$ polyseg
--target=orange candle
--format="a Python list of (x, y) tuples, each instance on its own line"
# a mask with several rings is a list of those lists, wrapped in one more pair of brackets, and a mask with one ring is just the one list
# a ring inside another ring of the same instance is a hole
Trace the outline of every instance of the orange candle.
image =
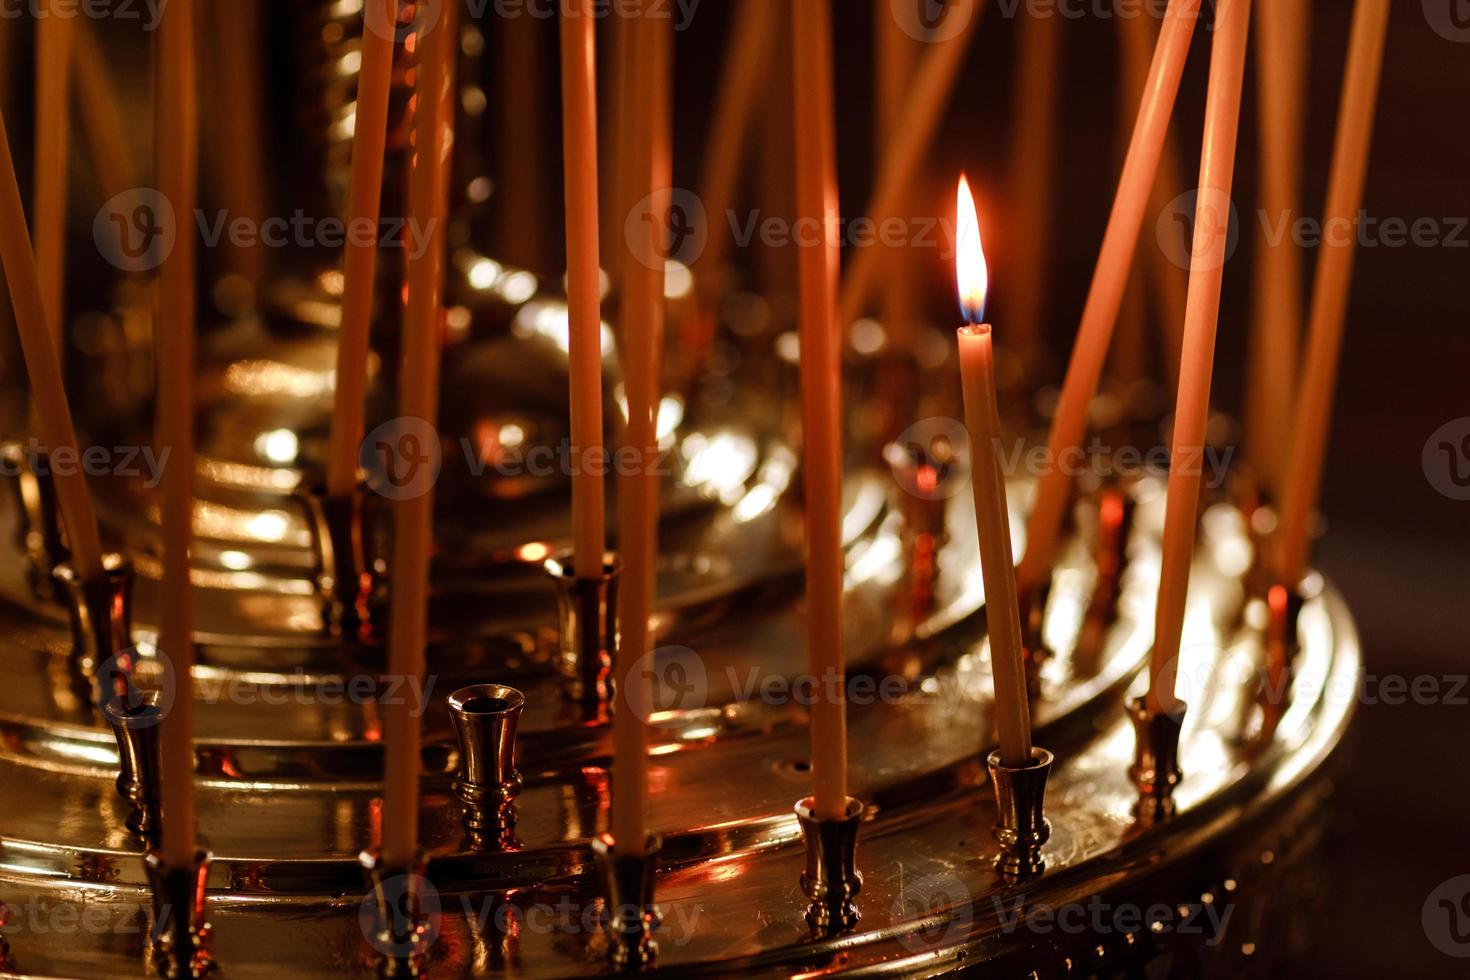
[(575, 0), (574, 8), (562, 12), (560, 25), (570, 361), (571, 441), (581, 460), (573, 470), (572, 505), (575, 574), (580, 578), (595, 579), (603, 574), (605, 547), (604, 475), (602, 469), (603, 431), (596, 88), (596, 62), (592, 0)]
[(377, 8), (365, 15), (367, 27), (363, 32), (350, 169), (347, 220), (349, 229), (372, 228), (373, 234), (348, 234), (344, 249), (344, 281), (326, 486), (328, 496), (345, 496), (353, 492), (358, 479), (359, 445), (363, 437), (369, 353), (382, 182), (394, 48), (393, 30), (398, 16), (398, 0), (366, 0)]
[(1015, 109), (1018, 131), (1013, 153), (1010, 186), (1013, 203), (1011, 260), (1006, 280), (1013, 295), (1014, 312), (1007, 317), (1008, 329), (1020, 350), (1029, 351), (1040, 345), (1046, 297), (1049, 291), (1047, 253), (1051, 212), (1059, 72), (1058, 67), (1062, 18), (1056, 12), (1024, 16), (1020, 26)]
[[(929, 45), (912, 80), (898, 126), (879, 165), (877, 184), (868, 202), (866, 216), (872, 227), (881, 228), (898, 214), (904, 195), (912, 191), (916, 174), (934, 134), (984, 9), (985, 0), (957, 0), (947, 11), (934, 33), (945, 39)], [(871, 247), (855, 249), (841, 282), (838, 321), (845, 328), (861, 316), (879, 280), (888, 253), (885, 248)], [(804, 55), (797, 53), (798, 64)]]
[(647, 15), (653, 0), (642, 0), (644, 7), (628, 28), (631, 103), (622, 107), (627, 126), (625, 187), (633, 200), (649, 200), (648, 220), (635, 224), (642, 241), (629, 241), (630, 253), (625, 259), (626, 287), (622, 309), (624, 389), (628, 408), (625, 447), (642, 462), (624, 478), (619, 494), (620, 549), (624, 567), (620, 601), (621, 637), (614, 664), (616, 701), (613, 717), (613, 834), (621, 854), (644, 854), (648, 836), (647, 723), (652, 711), (651, 680), (632, 667), (649, 652), (656, 569), (659, 495), (656, 418), (665, 310), (663, 265), (638, 258), (662, 257), (671, 182), (671, 138), (666, 103), (669, 97), (669, 23)]
[(97, 38), (95, 24), (81, 24), (75, 36), (76, 52), (74, 63), (76, 73), (77, 105), (93, 171), (100, 185), (99, 196), (107, 200), (138, 186), (139, 182), (123, 127), (123, 114), (113, 91), (114, 85), (102, 47)]
[[(53, 334), (48, 324), (35, 255), (31, 247), (24, 209), (4, 121), (0, 118), (0, 257), (9, 289), (34, 405), (33, 420), (48, 449), (63, 449), (78, 460), (77, 441), (59, 367)], [(76, 468), (55, 469), (53, 478), (74, 566), (82, 579), (93, 579), (103, 573), (102, 552), (95, 516), (82, 471)]]
[(998, 413), (991, 325), (982, 322), (989, 280), (972, 196), (965, 177), (959, 183), (956, 235), (958, 285), (967, 325), (957, 331), (965, 415), (971, 445), (972, 483), (985, 593), (985, 604), (993, 673), (996, 726), (1002, 762), (1011, 768), (1030, 765), (1032, 752), (1028, 701), (1022, 655), (1022, 644), (1005, 477), (1000, 460), (1002, 434)]
[[(415, 151), (410, 183), (410, 212), (423, 228), (431, 229), (426, 248), (408, 261), (409, 292), (403, 332), (399, 415), (433, 422), (437, 418), (439, 370), (444, 313), (442, 302), (445, 273), (445, 226), (447, 219), (453, 113), (454, 56), (457, 49), (454, 5), (446, 5), (441, 21), (416, 37), (419, 60), (415, 93)], [(388, 660), (388, 673), (394, 680), (411, 682), (425, 673), (430, 563), (433, 541), (433, 489), (430, 484), (421, 493), (395, 502)], [(421, 741), (420, 718), (413, 713), (407, 699), (397, 698), (382, 705), (386, 760), (381, 856), (388, 868), (411, 865), (417, 848)]]
[(844, 642), (843, 637), (842, 451), (840, 409), (840, 342), (835, 311), (839, 253), (830, 24), (825, 3), (792, 4), (795, 103), (796, 213), (799, 225), (815, 229), (819, 240), (798, 242), (800, 364), (807, 571), (807, 636), (810, 673), (818, 685), (810, 717), (814, 812), (821, 819), (841, 819), (847, 812), (847, 763)]
[(57, 338), (57, 355), (64, 354), (64, 257), (70, 129), (70, 84), (76, 17), (62, 15), (60, 0), (46, 0), (45, 16), (37, 20), (35, 171), (34, 231), (36, 259), (40, 276), (47, 322)]
[(161, 854), (168, 867), (191, 867), (196, 846), (196, 826), (194, 793), (193, 708), (194, 627), (190, 562), (195, 461), (194, 421), (195, 393), (196, 241), (186, 217), (194, 213), (198, 181), (196, 37), (196, 6), (194, 0), (173, 0), (162, 20), (156, 132), (159, 141), (158, 170), (160, 190), (181, 218), (182, 230), (160, 270), (159, 341), (157, 431), (161, 446), (171, 453), (162, 481), (161, 519), (163, 542), (162, 595), (168, 597), (159, 609), (159, 650), (174, 671), (175, 702), (160, 727), (162, 803)]
[[(875, 157), (880, 160), (902, 125), (904, 105), (914, 73), (913, 68), (921, 46), (919, 40), (910, 35), (894, 12), (891, 0), (874, 0), (873, 10), (876, 53), (874, 147)], [(883, 286), (879, 314), (890, 349), (900, 354), (911, 349), (916, 307), (914, 292), (914, 250), (904, 245), (890, 247), (880, 244), (888, 253), (881, 276)], [(881, 381), (880, 397), (885, 397), (890, 389), (894, 391), (893, 403), (901, 405), (903, 396), (900, 378)], [(913, 205), (911, 195), (902, 200), (901, 208)]]
[(1257, 36), (1258, 112), (1261, 122), (1260, 153), (1262, 229), (1258, 232), (1244, 435), (1255, 477), (1279, 501), (1288, 448), (1303, 314), (1302, 252), (1288, 230), (1301, 201), (1302, 145), (1310, 8), (1307, 0), (1276, 0), (1256, 5)]
[(1175, 417), (1163, 542), (1161, 575), (1156, 611), (1155, 640), (1150, 662), (1149, 711), (1173, 713), (1177, 705), (1175, 689), (1190, 570), (1194, 552), (1215, 345), (1228, 234), (1230, 196), (1232, 190), (1251, 0), (1218, 0), (1211, 60), (1185, 330)]
[(1040, 477), (1027, 527), (1026, 549), (1017, 574), (1021, 589), (1033, 589), (1050, 575), (1053, 554), (1071, 492), (1071, 468), (1060, 464), (1080, 447), (1086, 433), (1089, 409), (1100, 379), (1127, 284), (1136, 247), (1191, 40), (1198, 19), (1201, 0), (1170, 0), (1082, 317), (1048, 441), (1049, 467)]
[(1285, 584), (1298, 583), (1306, 567), (1310, 545), (1310, 523), (1319, 495), (1356, 248), (1356, 219), (1361, 205), (1376, 108), (1389, 9), (1388, 0), (1358, 0), (1354, 18), (1325, 213), (1323, 249), (1316, 269), (1304, 369), (1295, 412), (1296, 421), (1282, 507), (1280, 576)]

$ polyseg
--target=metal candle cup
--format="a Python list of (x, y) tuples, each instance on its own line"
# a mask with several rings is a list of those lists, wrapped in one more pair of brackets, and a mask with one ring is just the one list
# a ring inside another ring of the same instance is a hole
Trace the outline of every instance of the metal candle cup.
[(822, 819), (816, 815), (811, 797), (801, 800), (795, 808), (806, 844), (806, 866), (801, 878), (801, 889), (810, 901), (805, 919), (815, 934), (829, 936), (854, 928), (861, 916), (854, 900), (862, 888), (863, 878), (856, 865), (856, 850), (859, 831), (865, 807), (858, 799), (848, 797), (846, 814), (840, 819)]
[(594, 579), (577, 578), (569, 553), (546, 560), (545, 568), (555, 587), (558, 607), (558, 647), (554, 662), (566, 681), (565, 689), (568, 699), (591, 705), (606, 705), (612, 698), (612, 663), (619, 642), (618, 593), (622, 565), (616, 554), (605, 555), (602, 577)]
[(488, 684), (463, 688), (453, 693), (447, 701), (461, 749), (459, 770), (453, 790), (464, 807), (463, 820), (468, 828), (479, 831), (514, 825), (515, 820), (513, 801), (522, 788), (522, 779), (515, 766), (516, 730), (526, 700), (519, 690), (501, 685)]
[(1051, 826), (1044, 814), (1045, 789), (1054, 761), (1052, 752), (1033, 746), (1031, 764), (1023, 767), (1004, 766), (999, 750), (992, 752), (986, 761), (994, 787), (997, 807), (997, 821), (994, 834), (1001, 847), (996, 867), (1005, 875), (1018, 878), (1037, 875), (1046, 868), (1041, 852), (1051, 835)]
[(592, 848), (606, 906), (605, 930), (609, 944), (608, 957), (616, 969), (637, 969), (653, 964), (659, 949), (654, 934), (661, 920), (654, 902), (658, 854), (662, 842), (656, 835), (650, 836), (642, 854), (625, 854), (618, 851), (615, 840), (604, 833), (593, 841)]

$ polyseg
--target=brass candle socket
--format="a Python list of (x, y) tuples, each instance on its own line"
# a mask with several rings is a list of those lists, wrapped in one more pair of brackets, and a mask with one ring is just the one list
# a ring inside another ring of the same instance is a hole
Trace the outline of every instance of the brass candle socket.
[(206, 914), (206, 883), (211, 855), (203, 849), (197, 851), (191, 864), (184, 867), (173, 867), (167, 864), (158, 850), (151, 850), (145, 856), (145, 867), (152, 895), (152, 921), (150, 935), (149, 954), (155, 974), (168, 980), (203, 977), (211, 973), (215, 965), (209, 949), (211, 930)]
[(795, 809), (806, 844), (806, 865), (800, 883), (803, 892), (810, 901), (804, 918), (815, 935), (827, 937), (839, 934), (855, 927), (861, 916), (855, 900), (862, 887), (863, 878), (856, 865), (856, 852), (859, 830), (865, 807), (858, 799), (848, 797), (845, 815), (839, 819), (823, 819), (814, 812), (814, 800), (810, 797), (797, 802)]
[(438, 915), (437, 898), (427, 880), (425, 860), (417, 854), (408, 866), (387, 864), (376, 849), (368, 849), (358, 856), (368, 884), (370, 894), (361, 907), (360, 926), (377, 955), (377, 968), (380, 976), (393, 978), (418, 977), (423, 975), (429, 949), (437, 938)]
[(349, 495), (328, 495), (322, 487), (302, 488), (296, 495), (306, 514), (318, 563), (316, 585), (322, 604), (324, 626), (330, 634), (370, 645), (380, 644), (383, 640), (380, 596), (383, 578), (371, 553), (367, 510), (370, 491), (364, 482), (360, 482)]
[(5, 937), (4, 932), (9, 923), (9, 908), (4, 902), (0, 900), (0, 971), (15, 972), (16, 966), (11, 954), (11, 949)]
[(1051, 825), (1044, 815), (1045, 791), (1054, 760), (1053, 754), (1043, 748), (1033, 747), (1031, 764), (1020, 767), (1005, 766), (998, 750), (988, 755), (987, 764), (996, 795), (997, 817), (994, 834), (1001, 848), (996, 864), (998, 870), (1007, 877), (1024, 878), (1038, 875), (1046, 868), (1042, 852), (1051, 835)]
[(1149, 826), (1172, 818), (1177, 810), (1173, 794), (1182, 777), (1179, 759), (1180, 738), (1187, 705), (1177, 700), (1174, 713), (1151, 712), (1144, 697), (1129, 702), (1128, 712), (1135, 731), (1136, 746), (1134, 760), (1129, 770), (1129, 776), (1140, 794), (1133, 813), (1140, 823)]
[(604, 556), (603, 572), (599, 578), (578, 578), (570, 554), (559, 555), (547, 560), (544, 566), (555, 588), (558, 608), (558, 648), (554, 661), (565, 682), (564, 691), (569, 699), (587, 705), (604, 706), (612, 701), (612, 666), (620, 635), (617, 615), (619, 582), (622, 569), (621, 560), (613, 553)]
[(1262, 713), (1261, 733), (1268, 736), (1273, 732), (1289, 704), (1295, 663), (1301, 651), (1300, 618), (1306, 605), (1320, 595), (1322, 587), (1320, 576), (1309, 574), (1294, 587), (1277, 582), (1266, 589), (1266, 620), (1263, 638), (1264, 670), (1258, 698)]
[(44, 450), (14, 442), (0, 443), (0, 458), (18, 517), (16, 529), (17, 542), (28, 563), (28, 576), (32, 590), (42, 600), (54, 599), (56, 590), (53, 575), (56, 566), (70, 557), (63, 535), (59, 506), (50, 472), (49, 459)]
[(643, 854), (620, 853), (611, 835), (603, 834), (592, 840), (592, 849), (606, 907), (604, 929), (608, 942), (608, 956), (614, 968), (620, 970), (640, 970), (653, 964), (657, 957), (658, 949), (655, 933), (660, 921), (655, 899), (657, 864), (661, 841), (656, 835), (649, 836)]
[(115, 699), (128, 699), (136, 656), (132, 635), (133, 588), (135, 577), (131, 563), (122, 554), (110, 553), (103, 556), (104, 570), (100, 576), (82, 580), (69, 560), (58, 564), (53, 571), (55, 581), (59, 586), (69, 614), (73, 639), (70, 666), (79, 690), (86, 686), (90, 702), (99, 708)]
[(161, 798), (159, 724), (163, 716), (156, 691), (109, 700), (103, 707), (103, 713), (113, 731), (119, 750), (120, 770), (116, 782), (117, 791), (131, 809), (125, 824), (133, 834), (152, 843), (157, 842)]
[(515, 764), (517, 726), (526, 701), (521, 691), (503, 685), (487, 684), (462, 688), (449, 696), (448, 705), (458, 738), (460, 754), (459, 771), (452, 787), (463, 808), (463, 822), (473, 831), (490, 831), (515, 825), (516, 816), (513, 802), (524, 784)]
[(1028, 697), (1034, 702), (1043, 696), (1042, 671), (1044, 666), (1053, 656), (1044, 639), (1045, 613), (1051, 590), (1051, 580), (1049, 576), (1039, 585), (1021, 591), (1018, 595), (1018, 603), (1022, 643), (1023, 665)]

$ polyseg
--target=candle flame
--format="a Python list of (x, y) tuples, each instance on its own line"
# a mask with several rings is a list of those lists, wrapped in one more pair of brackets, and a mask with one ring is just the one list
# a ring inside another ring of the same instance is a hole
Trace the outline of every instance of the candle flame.
[(983, 323), (988, 291), (988, 270), (981, 241), (976, 205), (967, 178), (961, 175), (958, 187), (956, 234), (956, 266), (959, 297), (962, 314), (969, 323)]

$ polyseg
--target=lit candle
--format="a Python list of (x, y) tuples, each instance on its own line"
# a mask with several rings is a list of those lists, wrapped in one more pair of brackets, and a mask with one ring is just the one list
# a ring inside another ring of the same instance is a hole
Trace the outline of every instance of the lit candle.
[(1388, 0), (1358, 0), (1354, 18), (1323, 226), (1331, 232), (1324, 237), (1315, 277), (1304, 369), (1295, 412), (1296, 421), (1282, 507), (1280, 576), (1290, 586), (1299, 581), (1306, 567), (1310, 543), (1310, 523), (1319, 495), (1356, 245), (1356, 220), (1361, 205), (1373, 128), (1389, 10)]
[(988, 286), (988, 276), (973, 197), (965, 177), (959, 183), (956, 233), (957, 269), (960, 303), (967, 324), (957, 331), (966, 422), (971, 444), (972, 483), (985, 593), (986, 614), (993, 673), (996, 727), (1003, 764), (1012, 768), (1031, 765), (1030, 724), (1005, 478), (1000, 459), (1001, 430), (998, 415), (991, 325), (983, 322)]
[(47, 321), (57, 341), (57, 355), (64, 355), (64, 271), (70, 124), (70, 81), (75, 32), (75, 15), (64, 15), (61, 0), (46, 0), (43, 16), (37, 21), (36, 82), (36, 125), (34, 155), (34, 232), (35, 250)]
[[(378, 235), (348, 234), (344, 249), (344, 283), (335, 377), (336, 385), (331, 426), (326, 488), (329, 496), (340, 497), (352, 494), (358, 479), (359, 445), (363, 436)], [(364, 227), (377, 228), (379, 220), (397, 11), (397, 0), (367, 0), (376, 8), (365, 15), (350, 168), (347, 219), (349, 229)]]
[(818, 687), (810, 715), (814, 813), (821, 819), (842, 819), (847, 813), (847, 763), (844, 642), (843, 637), (842, 453), (840, 423), (840, 350), (836, 298), (839, 252), (830, 27), (826, 4), (802, 2), (791, 5), (795, 103), (796, 213), (799, 224), (820, 229), (820, 242), (803, 242), (798, 249), (800, 364), (806, 543), (807, 639), (810, 671)]
[(171, 454), (162, 481), (161, 519), (163, 543), (162, 595), (168, 598), (159, 607), (159, 648), (172, 669), (175, 685), (174, 702), (159, 731), (161, 763), (161, 857), (172, 868), (192, 867), (196, 842), (193, 733), (193, 667), (195, 657), (190, 559), (195, 461), (194, 423), (195, 391), (196, 243), (188, 217), (194, 213), (198, 181), (196, 35), (195, 0), (173, 0), (162, 20), (157, 122), (159, 188), (184, 226), (160, 271), (159, 342), (157, 429), (160, 445)]
[(1206, 106), (1199, 192), (1196, 209), (1182, 362), (1175, 415), (1154, 640), (1150, 664), (1149, 711), (1173, 714), (1177, 705), (1175, 690), (1191, 562), (1193, 558), (1216, 336), (1229, 227), (1229, 203), (1232, 190), (1251, 0), (1218, 0)]
[(1276, 0), (1256, 4), (1258, 97), (1260, 123), (1261, 206), (1266, 219), (1257, 238), (1244, 439), (1256, 480), (1279, 502), (1291, 429), (1292, 401), (1296, 385), (1298, 353), (1303, 318), (1302, 251), (1289, 233), (1272, 242), (1273, 229), (1286, 229), (1301, 200), (1302, 142), (1310, 9), (1308, 0)]
[[(437, 417), (439, 373), (444, 312), (442, 305), (452, 128), (455, 39), (454, 5), (445, 5), (441, 21), (416, 37), (419, 60), (415, 99), (415, 155), (410, 181), (410, 212), (430, 234), (426, 247), (408, 262), (409, 291), (403, 331), (399, 415), (432, 421)], [(410, 683), (424, 675), (432, 534), (433, 491), (430, 485), (421, 493), (395, 502), (388, 660), (389, 678)], [(411, 865), (417, 848), (421, 741), (420, 720), (405, 698), (386, 699), (382, 707), (386, 760), (381, 857), (387, 867), (400, 868)]]
[(652, 710), (651, 678), (631, 668), (649, 652), (656, 569), (659, 493), (656, 421), (664, 319), (664, 273), (662, 263), (638, 260), (662, 256), (671, 182), (671, 140), (666, 103), (669, 97), (670, 43), (667, 20), (646, 16), (651, 0), (643, 0), (642, 12), (628, 27), (631, 103), (622, 108), (628, 125), (626, 186), (633, 201), (650, 200), (649, 220), (636, 222), (636, 234), (645, 236), (625, 258), (626, 289), (622, 308), (624, 389), (628, 408), (625, 449), (641, 463), (623, 479), (619, 494), (620, 550), (624, 568), (620, 600), (621, 636), (614, 665), (616, 700), (613, 715), (614, 752), (612, 814), (613, 835), (620, 854), (643, 854), (647, 843), (647, 722)]
[(1018, 572), (1019, 587), (1028, 591), (1049, 577), (1053, 555), (1071, 492), (1071, 468), (1059, 464), (1077, 450), (1085, 437), (1090, 406), (1100, 379), (1127, 284), (1136, 247), (1191, 40), (1202, 0), (1170, 0), (1082, 317), (1048, 441), (1048, 459), (1053, 463), (1040, 477), (1027, 527), (1026, 548)]
[(573, 469), (572, 504), (575, 573), (579, 578), (598, 579), (603, 574), (605, 546), (604, 478), (602, 468), (603, 431), (596, 93), (596, 62), (592, 0), (576, 0), (573, 8), (563, 11), (560, 22), (570, 363), (571, 442), (582, 459)]

